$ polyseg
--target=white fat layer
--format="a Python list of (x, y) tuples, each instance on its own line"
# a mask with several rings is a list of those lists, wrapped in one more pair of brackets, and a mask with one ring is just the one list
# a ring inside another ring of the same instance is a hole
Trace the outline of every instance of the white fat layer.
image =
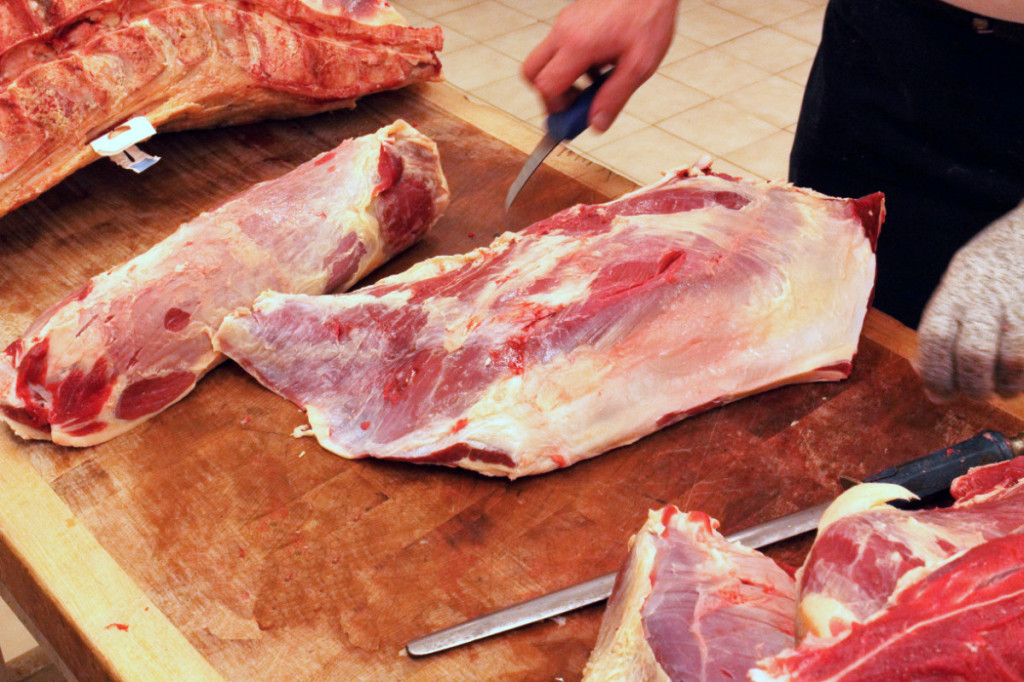
[(856, 616), (841, 602), (831, 597), (818, 594), (808, 594), (800, 600), (797, 611), (796, 630), (802, 635), (811, 635), (821, 638), (827, 638), (831, 636), (830, 623), (835, 622), (848, 623), (856, 620)]
[(642, 623), (641, 610), (652, 589), (650, 577), (656, 555), (655, 538), (665, 530), (660, 512), (651, 510), (645, 524), (630, 540), (630, 555), (618, 578), (615, 592), (610, 599), (602, 621), (597, 643), (583, 671), (583, 682), (617, 682), (621, 681), (668, 682), (669, 678), (657, 662), (647, 640)]
[(888, 483), (865, 483), (853, 487), (845, 491), (832, 502), (823, 514), (818, 526), (819, 535), (829, 526), (840, 519), (854, 514), (884, 506), (890, 501), (899, 500), (909, 501), (918, 499), (918, 496), (901, 486)]

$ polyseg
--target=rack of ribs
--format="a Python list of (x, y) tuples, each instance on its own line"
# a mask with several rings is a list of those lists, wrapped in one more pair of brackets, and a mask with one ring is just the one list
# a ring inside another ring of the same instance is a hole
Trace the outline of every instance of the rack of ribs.
[(158, 130), (167, 131), (300, 116), (354, 105), (358, 97), (420, 81), (440, 79), (440, 63), (435, 53), (442, 48), (441, 28), (418, 29), (407, 26), (399, 14), (382, 0), (216, 0), (65, 0), (43, 3), (32, 0), (9, 0), (0, 7), (0, 216), (33, 198), (98, 157), (88, 143), (135, 117), (144, 115)]

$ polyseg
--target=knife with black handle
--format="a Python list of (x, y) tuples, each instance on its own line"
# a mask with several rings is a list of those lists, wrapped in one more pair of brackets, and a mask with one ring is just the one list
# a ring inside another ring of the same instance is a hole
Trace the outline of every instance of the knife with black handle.
[[(414, 640), (406, 646), (410, 656), (426, 656), (568, 612), (607, 599), (611, 594), (616, 577), (614, 572), (516, 605), (463, 623)], [(996, 431), (985, 431), (965, 441), (882, 471), (863, 481), (899, 484), (923, 498), (948, 490), (952, 481), (973, 467), (1005, 461), (1024, 454), (1024, 433), (1010, 438)], [(815, 529), (822, 514), (829, 505), (830, 501), (727, 535), (726, 539), (753, 548), (759, 548)]]

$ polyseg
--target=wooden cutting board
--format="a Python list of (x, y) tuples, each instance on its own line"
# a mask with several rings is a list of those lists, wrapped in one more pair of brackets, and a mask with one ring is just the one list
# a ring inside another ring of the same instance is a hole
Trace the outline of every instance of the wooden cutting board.
[[(783, 388), (699, 415), (636, 443), (556, 473), (511, 482), (438, 467), (342, 459), (290, 433), (305, 420), (297, 407), (264, 390), (230, 362), (212, 371), (191, 396), (136, 430), (101, 446), (79, 450), (20, 440), (0, 429), (0, 580), (74, 675), (85, 679), (377, 680), (577, 679), (596, 638), (600, 607), (433, 657), (410, 660), (402, 649), (411, 638), (616, 569), (648, 509), (671, 503), (708, 512), (729, 532), (827, 499), (839, 492), (838, 475), (862, 476), (973, 435), (985, 427), (1014, 433), (1024, 427), (1020, 406), (960, 402), (939, 408), (926, 401), (909, 363), (914, 334), (873, 310), (849, 381)], [(538, 135), (503, 115), (471, 104), (448, 85), (428, 85), (364, 99), (356, 110), (311, 118), (157, 137), (143, 146), (164, 160), (137, 178), (107, 163), (96, 163), (0, 221), (0, 347), (15, 339), (39, 313), (90, 277), (144, 250), (185, 221), (259, 180), (274, 177), (341, 141), (402, 117), (438, 141), (453, 203), (430, 237), (376, 274), (394, 273), (432, 254), (464, 252), (576, 202), (594, 202), (630, 189), (632, 184), (567, 152), (559, 152), (529, 183), (507, 216), (501, 209), (504, 192)], [(798, 563), (808, 544), (790, 542), (772, 550), (782, 560)]]

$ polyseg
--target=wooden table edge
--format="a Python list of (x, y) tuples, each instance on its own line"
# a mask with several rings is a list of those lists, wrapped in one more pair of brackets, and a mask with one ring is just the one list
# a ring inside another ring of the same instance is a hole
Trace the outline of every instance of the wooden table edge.
[[(0, 442), (0, 578), (24, 612), (77, 677), (90, 670), (118, 680), (180, 679), (185, 680), (221, 680), (221, 676), (113, 559), (32, 466), (24, 450)], [(471, 102), (465, 94), (448, 84), (429, 84), (415, 88), (420, 96), (523, 152), (531, 151), (539, 136), (535, 130), (501, 111)], [(636, 184), (566, 149), (548, 158), (547, 164), (591, 188), (613, 197), (636, 188)], [(865, 321), (863, 334), (909, 360), (916, 351), (916, 333), (889, 316), (872, 308)], [(1024, 399), (1008, 401), (996, 400), (992, 404), (1024, 420)], [(54, 614), (61, 622), (52, 622)]]
[(0, 565), (0, 578), (23, 611), (76, 678), (100, 673), (115, 680), (219, 680), (223, 679), (107, 552), (29, 462), (24, 450), (6, 443), (0, 444)]
[[(866, 318), (862, 332), (863, 336), (881, 344), (909, 361), (913, 362), (917, 354), (917, 335), (915, 331), (909, 328), (890, 316), (876, 309), (870, 309)], [(997, 408), (1019, 419), (1024, 420), (1024, 394), (1011, 399), (1006, 399), (995, 397), (986, 402)]]

